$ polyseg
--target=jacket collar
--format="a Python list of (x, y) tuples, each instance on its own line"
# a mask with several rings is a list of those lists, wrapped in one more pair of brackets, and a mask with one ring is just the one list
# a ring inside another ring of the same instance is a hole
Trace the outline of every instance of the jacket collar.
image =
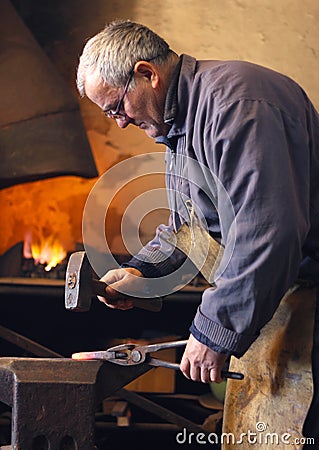
[(168, 89), (165, 102), (164, 115), (164, 122), (167, 124), (173, 124), (175, 120), (177, 112), (177, 101), (178, 101), (177, 97), (178, 85), (180, 74), (183, 58), (183, 56), (181, 56), (177, 65), (173, 73), (171, 82)]
[(166, 137), (162, 136), (156, 138), (156, 143), (162, 143), (171, 147), (168, 143), (175, 140), (174, 138), (185, 133), (186, 126), (185, 125), (189, 99), (189, 95), (196, 68), (196, 59), (186, 54), (182, 54), (173, 74), (172, 78), (166, 97), (164, 113), (164, 122), (171, 125), (171, 129)]

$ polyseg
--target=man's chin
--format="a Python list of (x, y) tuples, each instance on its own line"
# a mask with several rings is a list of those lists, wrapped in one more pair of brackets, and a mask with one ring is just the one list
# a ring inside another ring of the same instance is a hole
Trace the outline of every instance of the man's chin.
[(145, 133), (148, 137), (153, 138), (155, 138), (161, 135), (160, 131), (157, 129), (151, 126), (145, 126), (144, 128), (140, 127)]
[(154, 127), (150, 126), (150, 127), (144, 129), (144, 131), (148, 137), (155, 139), (156, 138), (161, 136), (165, 136), (168, 134), (169, 128), (161, 129)]
[(138, 125), (137, 126), (143, 131), (144, 131), (147, 136), (154, 139), (160, 136), (165, 136), (167, 133), (169, 129), (169, 127), (164, 127), (165, 129), (161, 129), (164, 128), (162, 127), (156, 126), (152, 124), (148, 124), (144, 122), (142, 122)]
[(149, 137), (154, 139), (158, 137), (159, 136), (161, 136), (161, 133), (155, 130), (145, 130), (145, 134)]

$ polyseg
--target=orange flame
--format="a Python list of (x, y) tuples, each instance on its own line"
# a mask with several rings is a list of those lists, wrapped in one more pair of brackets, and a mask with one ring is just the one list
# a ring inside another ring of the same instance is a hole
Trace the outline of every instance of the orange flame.
[(43, 242), (37, 243), (31, 243), (32, 255), (36, 263), (39, 263), (45, 265), (44, 270), (48, 271), (57, 266), (66, 256), (66, 252), (62, 246), (58, 242), (53, 239), (50, 239)]
[(24, 247), (24, 255), (26, 256), (30, 254), (34, 260), (35, 263), (45, 265), (44, 270), (48, 272), (55, 267), (66, 258), (67, 254), (65, 250), (61, 244), (53, 237), (44, 239), (40, 239), (35, 242), (31, 237), (31, 233), (27, 233), (25, 238)]

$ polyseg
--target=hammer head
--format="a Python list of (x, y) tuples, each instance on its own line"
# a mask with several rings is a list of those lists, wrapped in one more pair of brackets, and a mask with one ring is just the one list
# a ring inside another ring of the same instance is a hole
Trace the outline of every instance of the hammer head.
[(83, 251), (72, 253), (69, 259), (66, 272), (65, 295), (65, 308), (69, 310), (84, 312), (90, 309), (92, 298), (92, 269), (86, 254), (87, 253)]

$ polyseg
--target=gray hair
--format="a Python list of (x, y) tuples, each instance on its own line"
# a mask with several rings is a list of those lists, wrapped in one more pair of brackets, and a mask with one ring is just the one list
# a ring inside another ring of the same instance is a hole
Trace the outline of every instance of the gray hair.
[(81, 55), (77, 72), (77, 87), (81, 96), (85, 96), (85, 81), (87, 73), (97, 70), (103, 83), (107, 83), (115, 87), (119, 87), (124, 85), (136, 62), (141, 60), (148, 61), (153, 60), (156, 64), (160, 64), (168, 60), (171, 54), (176, 54), (169, 47), (165, 40), (145, 26), (128, 20), (121, 20), (112, 22), (106, 25), (104, 29), (88, 41), (85, 46)]

